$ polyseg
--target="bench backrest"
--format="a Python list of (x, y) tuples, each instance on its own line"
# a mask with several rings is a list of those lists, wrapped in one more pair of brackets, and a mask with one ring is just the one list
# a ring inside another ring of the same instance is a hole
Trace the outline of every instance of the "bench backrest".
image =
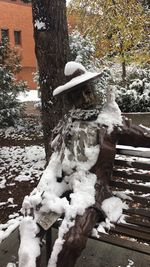
[[(114, 165), (113, 176), (111, 182), (112, 191), (122, 191), (126, 194), (132, 198), (132, 201), (125, 200), (129, 205), (129, 209), (123, 211), (126, 216), (125, 223), (120, 223), (110, 230), (110, 238), (115, 239), (118, 245), (149, 254), (150, 254), (150, 249), (148, 245), (150, 244), (150, 149), (146, 148), (135, 148), (123, 146), (117, 146), (117, 152)], [(117, 241), (119, 236), (121, 239)]]

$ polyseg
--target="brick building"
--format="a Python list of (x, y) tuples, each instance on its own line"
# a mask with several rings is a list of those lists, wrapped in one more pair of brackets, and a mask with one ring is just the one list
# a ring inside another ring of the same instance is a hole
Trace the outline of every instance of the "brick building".
[(22, 79), (27, 81), (28, 83), (29, 88), (32, 89), (36, 88), (36, 84), (33, 81), (33, 74), (36, 70), (36, 60), (34, 52), (34, 41), (33, 36), (32, 17), (32, 13), (31, 4), (23, 3), (22, 1), (18, 0), (0, 0), (0, 40), (3, 36), (7, 36), (12, 47), (16, 46), (21, 55), (21, 59), (22, 69), (20, 73), (17, 76), (18, 79)]

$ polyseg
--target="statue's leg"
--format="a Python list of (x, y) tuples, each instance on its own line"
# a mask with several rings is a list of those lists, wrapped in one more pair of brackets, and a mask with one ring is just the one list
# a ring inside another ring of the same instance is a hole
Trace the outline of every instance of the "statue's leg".
[(92, 230), (96, 223), (99, 219), (99, 213), (97, 209), (90, 207), (92, 208), (88, 208), (82, 216), (77, 216), (75, 221), (75, 225), (68, 231), (64, 237), (65, 241), (63, 245), (63, 247), (59, 255), (58, 256), (57, 267), (71, 267), (75, 266), (75, 264), (78, 258), (83, 250), (86, 246), (86, 243), (89, 235), (91, 234)]

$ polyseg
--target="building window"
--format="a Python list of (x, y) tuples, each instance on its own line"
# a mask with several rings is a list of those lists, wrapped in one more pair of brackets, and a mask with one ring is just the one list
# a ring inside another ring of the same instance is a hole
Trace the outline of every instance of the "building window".
[(6, 39), (9, 41), (9, 30), (7, 29), (1, 29), (1, 37), (2, 41)]
[(14, 31), (14, 35), (15, 45), (21, 45), (21, 31)]

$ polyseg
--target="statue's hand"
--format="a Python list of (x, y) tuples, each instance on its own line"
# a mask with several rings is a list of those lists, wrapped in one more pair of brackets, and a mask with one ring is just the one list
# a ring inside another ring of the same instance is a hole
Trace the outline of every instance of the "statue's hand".
[(21, 211), (25, 217), (28, 216), (30, 216), (34, 218), (34, 209), (31, 203), (29, 196), (25, 196), (22, 206), (22, 207)]

